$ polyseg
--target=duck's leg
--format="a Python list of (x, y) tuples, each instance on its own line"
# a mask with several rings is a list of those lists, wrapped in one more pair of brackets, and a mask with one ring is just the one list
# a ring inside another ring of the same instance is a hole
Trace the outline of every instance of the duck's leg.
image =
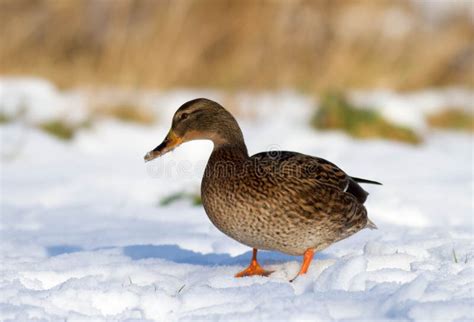
[(312, 260), (314, 256), (314, 250), (312, 249), (307, 249), (304, 254), (303, 257), (303, 262), (299, 272), (297, 276), (290, 280), (290, 282), (292, 282), (300, 275), (306, 274)]
[(258, 275), (262, 276), (266, 276), (270, 275), (273, 271), (269, 271), (265, 270), (261, 267), (257, 261), (257, 250), (255, 247), (253, 250), (253, 254), (252, 259), (249, 266), (244, 270), (236, 274), (235, 277), (241, 277)]

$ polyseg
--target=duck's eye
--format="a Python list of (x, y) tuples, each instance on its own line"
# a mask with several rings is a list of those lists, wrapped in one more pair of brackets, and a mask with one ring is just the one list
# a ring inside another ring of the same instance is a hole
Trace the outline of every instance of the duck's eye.
[(184, 120), (188, 118), (189, 114), (187, 113), (183, 113), (182, 115), (181, 113), (180, 120)]

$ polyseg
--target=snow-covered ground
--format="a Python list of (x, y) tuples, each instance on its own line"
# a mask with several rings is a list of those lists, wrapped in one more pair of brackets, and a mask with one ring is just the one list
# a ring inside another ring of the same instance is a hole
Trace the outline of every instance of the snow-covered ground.
[[(354, 93), (354, 99), (364, 102), (375, 102), (384, 109), (384, 115), (416, 127), (425, 137), (424, 145), (414, 146), (379, 140), (354, 140), (338, 132), (318, 132), (307, 126), (313, 100), (290, 92), (239, 95), (233, 101), (216, 92), (177, 91), (165, 93), (140, 93), (141, 103), (154, 108), (159, 118), (157, 124), (149, 127), (104, 120), (80, 131), (71, 142), (63, 142), (31, 126), (34, 121), (63, 117), (82, 119), (87, 113), (88, 96), (81, 91), (60, 92), (46, 82), (35, 80), (4, 80), (0, 81), (0, 104), (3, 113), (14, 115), (19, 108), (25, 109), (23, 121), (1, 124), (0, 320), (153, 320), (164, 321), (187, 320), (285, 320), (362, 320), (473, 321), (474, 315), (473, 135), (434, 131), (424, 127), (422, 115), (454, 100), (456, 104), (471, 110), (473, 93), (461, 90), (429, 91), (404, 95), (386, 92)], [(367, 205), (370, 217), (380, 229), (363, 231), (326, 249), (317, 255), (307, 275), (288, 283), (298, 270), (301, 258), (270, 252), (260, 252), (260, 260), (264, 266), (275, 271), (270, 277), (232, 278), (249, 263), (250, 250), (223, 235), (211, 224), (202, 208), (184, 200), (167, 206), (159, 206), (159, 200), (176, 191), (199, 192), (200, 177), (212, 147), (208, 142), (188, 143), (153, 163), (143, 164), (143, 154), (161, 142), (168, 129), (172, 113), (181, 103), (197, 96), (206, 96), (234, 105), (251, 153), (274, 149), (294, 150), (326, 158), (336, 163), (350, 174), (383, 182), (384, 186), (365, 186), (371, 193)], [(95, 94), (97, 100), (117, 97), (110, 95)]]

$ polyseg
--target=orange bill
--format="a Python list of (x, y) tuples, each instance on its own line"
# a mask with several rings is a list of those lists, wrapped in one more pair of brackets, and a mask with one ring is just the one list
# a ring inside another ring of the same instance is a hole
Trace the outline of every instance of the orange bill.
[(146, 154), (144, 158), (145, 162), (146, 162), (150, 161), (167, 153), (173, 150), (173, 149), (181, 144), (183, 140), (182, 138), (177, 136), (171, 129), (170, 131), (166, 137), (161, 144), (151, 151), (150, 151)]

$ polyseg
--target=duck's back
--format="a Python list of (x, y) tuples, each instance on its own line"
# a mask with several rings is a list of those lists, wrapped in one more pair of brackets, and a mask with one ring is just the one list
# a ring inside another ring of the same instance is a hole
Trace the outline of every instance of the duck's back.
[[(347, 237), (367, 226), (368, 221), (366, 209), (363, 205), (368, 194), (359, 186), (357, 182), (332, 163), (322, 159), (298, 153), (282, 151), (272, 151), (257, 154), (244, 160), (221, 162), (221, 169), (216, 172), (217, 163), (210, 160), (203, 180), (202, 189), (203, 204), (210, 219), (221, 231), (242, 243), (254, 248), (275, 250), (294, 255), (301, 255), (307, 248), (322, 249), (334, 242)], [(222, 171), (222, 164), (226, 164), (226, 170)]]

